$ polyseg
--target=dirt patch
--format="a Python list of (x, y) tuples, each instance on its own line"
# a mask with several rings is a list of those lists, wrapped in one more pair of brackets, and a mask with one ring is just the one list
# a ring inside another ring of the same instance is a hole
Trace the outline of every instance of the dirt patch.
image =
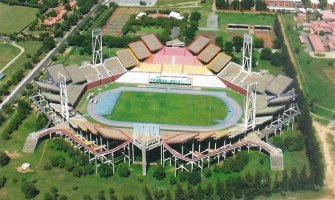
[(327, 197), (321, 199), (325, 200), (328, 199), (335, 199), (335, 167), (332, 158), (332, 146), (328, 143), (327, 138), (327, 134), (329, 133), (335, 135), (334, 131), (330, 129), (326, 126), (321, 125), (321, 124), (314, 120), (313, 121), (313, 126), (315, 127), (321, 146), (323, 153), (325, 164), (325, 180), (327, 192)]
[(323, 70), (326, 75), (327, 76), (330, 81), (331, 79), (331, 81), (335, 86), (335, 69), (331, 68), (326, 68)]
[(23, 170), (21, 166), (17, 167), (16, 168), (17, 172), (22, 173), (29, 173), (34, 171), (32, 169), (24, 170)]
[(18, 158), (22, 156), (22, 154), (16, 151), (12, 152), (5, 151), (8, 156), (12, 159), (14, 159)]
[(198, 32), (196, 37), (200, 35), (207, 37), (212, 41), (210, 42), (215, 42), (215, 38), (216, 38), (218, 34), (216, 32), (212, 32), (200, 31), (202, 32)]
[(263, 39), (264, 43), (264, 47), (269, 48), (273, 47), (272, 46), (272, 41), (270, 31), (266, 30), (256, 30), (254, 31), (255, 33), (256, 38)]

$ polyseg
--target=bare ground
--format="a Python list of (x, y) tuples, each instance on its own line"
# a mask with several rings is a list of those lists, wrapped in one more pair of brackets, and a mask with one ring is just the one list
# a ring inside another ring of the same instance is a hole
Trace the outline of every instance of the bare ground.
[(322, 125), (318, 122), (314, 120), (313, 121), (313, 125), (315, 128), (320, 142), (324, 157), (325, 171), (325, 176), (326, 192), (327, 192), (325, 197), (320, 198), (320, 200), (322, 200), (335, 199), (335, 168), (334, 163), (332, 159), (332, 149), (331, 145), (327, 141), (327, 133), (329, 133), (335, 136), (335, 131), (330, 128), (332, 127)]

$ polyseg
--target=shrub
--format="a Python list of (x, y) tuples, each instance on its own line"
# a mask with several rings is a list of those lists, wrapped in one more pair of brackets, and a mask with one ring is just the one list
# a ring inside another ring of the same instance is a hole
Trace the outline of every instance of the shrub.
[(109, 165), (105, 163), (104, 163), (100, 165), (99, 170), (99, 174), (101, 177), (105, 177), (105, 178), (109, 177), (113, 175), (112, 167)]
[(264, 60), (271, 60), (273, 56), (272, 54), (272, 50), (269, 48), (266, 48), (262, 49), (261, 53), (260, 58)]
[(170, 185), (174, 185), (178, 182), (177, 181), (176, 177), (172, 176), (170, 178), (169, 184), (170, 182)]
[(208, 168), (204, 170), (204, 173), (205, 177), (210, 177), (212, 174), (211, 169)]
[(128, 177), (130, 174), (131, 173), (127, 164), (125, 163), (121, 163), (118, 167), (118, 173), (120, 177)]
[(24, 194), (25, 198), (29, 199), (34, 197), (38, 195), (39, 193), (39, 192), (36, 188), (34, 184), (30, 182), (24, 182), (21, 187), (21, 189)]
[(10, 160), (10, 157), (4, 152), (0, 152), (0, 166), (4, 166), (8, 164)]
[(3, 186), (4, 188), (5, 183), (6, 185), (7, 178), (3, 176), (4, 177), (0, 177), (0, 190)]
[(155, 178), (159, 180), (160, 180), (164, 179), (166, 175), (165, 170), (162, 166), (163, 165), (158, 164), (160, 165), (156, 165), (158, 166), (156, 167), (153, 175), (154, 177)]

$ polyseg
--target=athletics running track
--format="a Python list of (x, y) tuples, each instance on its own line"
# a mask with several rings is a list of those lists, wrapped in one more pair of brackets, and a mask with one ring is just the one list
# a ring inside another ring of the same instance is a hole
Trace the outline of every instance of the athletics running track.
[(111, 113), (121, 91), (127, 91), (145, 92), (164, 93), (175, 93), (180, 94), (201, 95), (205, 95), (212, 96), (216, 97), (220, 99), (226, 104), (228, 109), (228, 113), (225, 119), (221, 121), (217, 124), (209, 126), (195, 126), (183, 125), (163, 124), (159, 124), (161, 130), (182, 131), (192, 132), (207, 131), (214, 131), (224, 129), (232, 126), (236, 124), (240, 119), (242, 114), (242, 110), (236, 101), (231, 98), (227, 96), (225, 92), (204, 91), (200, 91), (179, 89), (173, 89), (147, 88), (125, 87), (120, 87), (101, 93), (93, 98), (98, 100), (98, 104), (89, 103), (87, 107), (88, 113), (93, 119), (103, 124), (111, 126), (118, 127), (133, 128), (134, 124), (141, 122), (117, 121), (106, 118), (102, 116)]

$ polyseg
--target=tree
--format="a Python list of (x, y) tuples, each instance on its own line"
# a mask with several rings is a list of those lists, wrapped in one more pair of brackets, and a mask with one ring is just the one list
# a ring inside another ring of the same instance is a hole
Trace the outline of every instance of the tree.
[(283, 173), (283, 177), (281, 183), (281, 190), (287, 192), (289, 187), (289, 179), (288, 174), (286, 169), (284, 169)]
[(262, 49), (261, 53), (260, 58), (264, 60), (271, 60), (273, 56), (272, 55), (272, 50), (269, 48), (266, 48)]
[(243, 38), (239, 36), (234, 36), (232, 40), (233, 42), (233, 46), (234, 44), (235, 50), (236, 52), (240, 52), (243, 46)]
[(166, 194), (165, 200), (172, 200), (172, 196), (169, 190), (168, 191), (167, 189)]
[(195, 185), (201, 182), (201, 176), (200, 172), (196, 171), (194, 171), (190, 173), (188, 177), (188, 182), (193, 185)]
[(299, 182), (298, 173), (295, 167), (294, 166), (291, 170), (291, 174), (289, 182), (289, 187), (291, 191), (297, 191), (299, 188)]
[(280, 183), (278, 179), (278, 173), (276, 173), (275, 178), (272, 189), (274, 193), (280, 192), (280, 188), (281, 189)]
[(175, 200), (187, 200), (187, 198), (185, 196), (185, 192), (180, 184), (177, 184), (176, 190), (175, 193)]
[(10, 160), (10, 157), (4, 152), (0, 152), (0, 166), (4, 166), (8, 164)]
[(223, 49), (227, 52), (233, 52), (233, 43), (229, 41), (226, 41), (224, 47), (226, 49)]
[(36, 188), (33, 183), (29, 182), (24, 182), (21, 187), (21, 189), (24, 194), (25, 198), (29, 199), (34, 197), (38, 195), (39, 193), (39, 192)]
[(267, 198), (268, 197), (272, 195), (271, 180), (270, 175), (268, 171), (265, 172), (264, 181), (264, 194)]
[(249, 171), (245, 176), (245, 184), (246, 184), (244, 188), (244, 194), (246, 199), (254, 199), (255, 195), (255, 186), (256, 188), (255, 180), (253, 176)]
[(278, 51), (274, 53), (272, 57), (271, 64), (275, 66), (282, 66), (284, 63), (284, 59), (283, 54), (279, 51)]
[(190, 21), (199, 21), (201, 18), (201, 14), (199, 12), (195, 11), (193, 12), (192, 12), (190, 17)]
[(98, 197), (99, 200), (106, 200), (105, 194), (104, 191), (100, 191)]
[(100, 165), (98, 172), (101, 177), (105, 177), (105, 178), (109, 177), (113, 175), (112, 167), (106, 163), (104, 163)]
[(223, 37), (221, 36), (217, 36), (215, 39), (215, 41), (216, 45), (222, 48), (223, 48), (224, 45), (223, 41)]
[(143, 190), (144, 197), (146, 197), (143, 199), (148, 200), (153, 200), (152, 195), (149, 190), (147, 186), (145, 186)]
[(114, 189), (112, 188), (110, 188), (109, 191), (110, 200), (117, 200), (117, 198), (114, 193), (115, 193)]
[(253, 47), (256, 48), (264, 48), (264, 40), (260, 38), (255, 38), (253, 42)]
[(207, 186), (205, 190), (206, 199), (212, 199), (214, 191), (213, 187), (211, 183), (212, 182), (208, 182)]
[(306, 169), (306, 165), (304, 165), (299, 175), (299, 183), (300, 189), (302, 189), (303, 190), (308, 188), (308, 178)]
[(195, 198), (196, 200), (200, 200), (205, 199), (205, 193), (202, 187), (201, 188), (201, 184), (199, 184), (196, 189), (195, 192)]
[(125, 163), (121, 163), (118, 167), (118, 173), (120, 177), (128, 177), (130, 175), (130, 171), (128, 165)]
[(156, 200), (162, 200), (164, 198), (164, 194), (163, 190), (158, 190), (160, 189), (155, 188), (153, 194), (153, 195), (155, 199)]
[(169, 181), (170, 185), (174, 185), (178, 182), (177, 181), (176, 177), (172, 176), (171, 176)]
[(188, 199), (193, 199), (194, 197), (194, 193), (193, 186), (189, 183), (187, 184), (186, 197)]
[(162, 164), (161, 166), (160, 164), (156, 166), (153, 176), (158, 180), (160, 180), (164, 179), (166, 175), (165, 170), (162, 166)]
[(3, 186), (4, 188), (5, 183), (6, 185), (7, 178), (3, 176), (1, 176), (0, 179), (0, 190)]

